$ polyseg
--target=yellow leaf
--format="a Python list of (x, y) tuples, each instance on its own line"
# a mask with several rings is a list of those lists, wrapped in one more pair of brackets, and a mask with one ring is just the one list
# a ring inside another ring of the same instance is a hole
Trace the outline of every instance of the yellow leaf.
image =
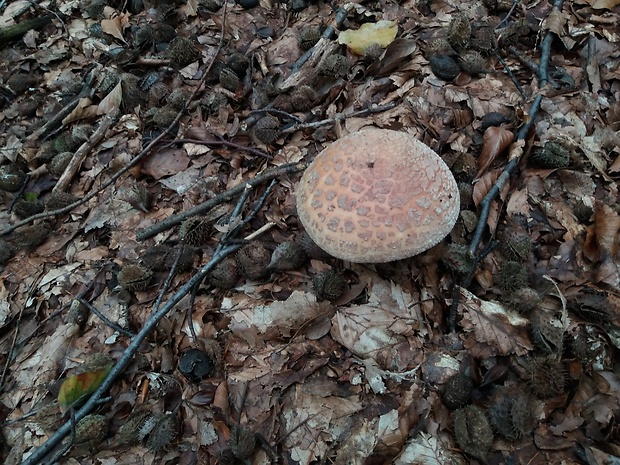
[(350, 51), (355, 54), (362, 55), (366, 49), (373, 45), (378, 45), (382, 47), (387, 47), (395, 38), (398, 31), (397, 21), (380, 20), (376, 23), (365, 23), (357, 30), (349, 30), (341, 32), (338, 39), (340, 44), (346, 44)]
[(100, 370), (82, 373), (68, 378), (62, 383), (58, 396), (58, 403), (60, 408), (63, 413), (71, 408), (76, 406), (82, 402), (99, 387), (110, 371), (112, 364)]

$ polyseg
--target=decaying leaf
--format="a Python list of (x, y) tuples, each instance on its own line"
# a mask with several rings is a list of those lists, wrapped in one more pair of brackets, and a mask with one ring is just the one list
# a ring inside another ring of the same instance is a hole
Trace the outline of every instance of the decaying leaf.
[(398, 25), (396, 21), (381, 20), (375, 23), (363, 23), (358, 30), (348, 30), (340, 33), (338, 40), (339, 44), (345, 44), (354, 53), (358, 55), (363, 55), (366, 49), (374, 45), (378, 45), (382, 47), (387, 47), (395, 38), (398, 31)]
[(493, 162), (512, 142), (514, 138), (514, 133), (506, 128), (491, 126), (484, 132), (484, 143), (482, 151), (478, 159), (478, 172), (475, 177), (478, 178), (483, 175)]
[(73, 407), (75, 407), (82, 402), (99, 387), (111, 369), (112, 363), (105, 368), (96, 371), (80, 373), (65, 380), (61, 386), (58, 396), (58, 402), (60, 409), (64, 412)]

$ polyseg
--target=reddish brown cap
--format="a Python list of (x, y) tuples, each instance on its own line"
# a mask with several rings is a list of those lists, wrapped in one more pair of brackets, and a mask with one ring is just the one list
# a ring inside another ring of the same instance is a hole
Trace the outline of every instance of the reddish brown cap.
[(297, 188), (297, 204), (298, 216), (312, 239), (325, 251), (338, 258), (358, 263), (380, 263), (407, 258), (425, 251), (438, 243), (452, 230), (459, 213), (459, 193), (457, 184), (448, 167), (433, 150), (407, 133), (383, 129), (366, 129), (349, 135), (333, 143), (320, 153), (306, 170)]

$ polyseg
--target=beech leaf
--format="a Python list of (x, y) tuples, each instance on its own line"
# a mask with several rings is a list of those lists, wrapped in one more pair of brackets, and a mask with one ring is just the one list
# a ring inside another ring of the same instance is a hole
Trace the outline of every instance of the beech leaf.
[(110, 371), (112, 363), (105, 368), (91, 372), (86, 372), (67, 378), (61, 386), (58, 396), (58, 403), (60, 408), (63, 413), (82, 402), (99, 387)]

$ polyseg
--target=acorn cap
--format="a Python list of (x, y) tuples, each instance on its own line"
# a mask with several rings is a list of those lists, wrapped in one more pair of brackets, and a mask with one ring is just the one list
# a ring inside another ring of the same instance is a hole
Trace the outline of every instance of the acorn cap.
[(319, 154), (305, 172), (297, 188), (297, 208), (299, 219), (314, 242), (325, 251), (338, 258), (358, 263), (387, 262), (407, 258), (426, 251), (442, 240), (453, 228), (459, 213), (459, 194), (457, 184), (446, 164), (433, 150), (409, 134), (385, 129), (367, 129), (348, 135), (332, 144)]

